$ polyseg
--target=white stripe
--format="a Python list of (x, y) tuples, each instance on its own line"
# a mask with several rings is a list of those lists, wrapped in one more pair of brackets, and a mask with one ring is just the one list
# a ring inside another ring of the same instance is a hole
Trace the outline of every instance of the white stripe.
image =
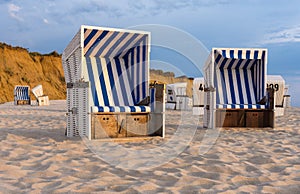
[(120, 107), (119, 106), (115, 106), (115, 108), (114, 106), (115, 112), (120, 112)]
[(235, 59), (228, 58), (224, 66), (224, 69), (227, 69), (231, 61)]
[(228, 73), (229, 70), (228, 69), (224, 69), (225, 83), (226, 86), (227, 100), (229, 104), (232, 104), (232, 97), (230, 87), (230, 83)]
[[(93, 50), (90, 55), (91, 56), (95, 56), (97, 53), (103, 46), (112, 35), (114, 33), (111, 31), (109, 32), (108, 32), (106, 36), (101, 40), (101, 43), (100, 41), (94, 49), (93, 47)], [(100, 56), (103, 56), (101, 52)]]
[(135, 106), (136, 112), (141, 112), (141, 107), (137, 106)]
[[(126, 49), (124, 49), (123, 53), (122, 51), (123, 54), (120, 55), (120, 57), (124, 57), (124, 55), (129, 51), (127, 50), (133, 48), (134, 44), (135, 46), (137, 42), (145, 36), (146, 35), (140, 34), (139, 35), (134, 38), (136, 39), (133, 39), (131, 43), (128, 45)], [(117, 52), (120, 53), (122, 52), (120, 51)], [(134, 56), (136, 56), (135, 54)]]
[(110, 112), (110, 110), (108, 106), (103, 106), (104, 113), (105, 112)]
[[(104, 106), (104, 100), (102, 94), (102, 88), (101, 88), (99, 76), (102, 72), (98, 72), (97, 63), (96, 58), (94, 57), (90, 57), (91, 64), (94, 77), (95, 87), (94, 89), (97, 94), (98, 98), (98, 101), (100, 106)], [(93, 89), (94, 88), (91, 88), (91, 92), (94, 92)]]
[(242, 50), (242, 59), (246, 59), (246, 50)]
[(140, 81), (139, 85), (140, 95), (139, 93), (140, 99), (138, 99), (138, 103), (141, 99), (142, 101), (143, 91), (142, 84), (144, 80), (143, 75), (143, 54), (142, 50), (143, 52), (142, 46), (143, 48), (143, 43), (142, 40), (139, 46), (140, 46), (140, 57), (139, 55), (140, 60), (139, 65), (138, 63), (140, 69), (139, 76), (139, 83)]
[[(114, 106), (115, 105), (114, 102), (112, 93), (111, 88), (109, 77), (107, 69), (107, 63), (105, 58), (100, 58), (101, 62), (102, 66), (101, 64), (104, 79), (105, 83), (106, 90), (107, 92), (107, 96), (109, 103), (110, 106)], [(100, 75), (98, 74), (97, 74), (98, 76)]]
[(128, 52), (128, 48), (130, 48), (130, 47), (123, 49), (125, 50), (120, 50), (123, 46), (123, 45), (127, 44), (127, 43), (134, 34), (133, 33), (129, 33), (131, 34), (128, 34), (124, 40), (120, 43), (119, 44), (113, 52), (112, 52), (111, 56), (115, 56), (119, 54), (121, 54), (122, 51), (125, 51), (126, 53)]
[[(135, 96), (135, 98), (136, 98), (137, 90), (137, 75), (138, 77), (137, 72), (137, 68), (135, 68), (137, 63), (137, 57), (136, 59), (137, 53), (137, 49), (135, 49), (137, 48), (133, 49), (134, 55), (134, 64), (130, 67), (133, 68), (134, 68), (133, 83), (133, 89)], [(135, 101), (136, 99), (133, 99)]]
[(255, 50), (250, 50), (250, 59), (254, 59), (254, 54)]
[(125, 112), (131, 112), (130, 107), (128, 106), (123, 107), (125, 108)]
[(220, 104), (224, 104), (224, 101), (222, 88), (221, 85), (222, 87), (221, 76), (220, 78), (221, 74), (220, 69), (218, 68), (216, 69), (217, 83), (219, 87), (217, 87), (218, 89), (219, 94)]
[(128, 67), (129, 67), (127, 71), (128, 71), (128, 76), (131, 78), (132, 77), (131, 72), (131, 62), (132, 64), (131, 57), (132, 53), (131, 51), (128, 55)]

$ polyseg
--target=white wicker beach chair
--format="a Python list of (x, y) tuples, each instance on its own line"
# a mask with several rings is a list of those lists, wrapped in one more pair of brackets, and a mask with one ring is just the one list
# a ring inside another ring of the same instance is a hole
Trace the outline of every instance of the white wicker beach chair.
[(148, 32), (120, 29), (96, 27), (92, 26), (81, 26), (79, 31), (63, 52), (62, 59), (67, 86), (67, 104), (68, 108), (67, 125), (67, 136), (75, 136), (80, 135), (85, 136), (91, 139), (157, 135), (164, 136), (164, 86), (156, 85), (151, 88), (149, 86), (149, 77), (150, 33)]
[(49, 97), (45, 95), (44, 96), (43, 89), (42, 85), (38, 85), (32, 89), (32, 93), (33, 93), (37, 101), (37, 105), (40, 106), (48, 105), (50, 104), (49, 101)]
[(267, 60), (267, 49), (251, 49), (229, 48), (213, 48), (211, 53), (204, 67), (205, 89), (205, 102), (204, 127), (212, 128), (217, 127), (274, 127), (274, 94), (270, 88), (270, 93), (267, 92), (266, 84)]
[(17, 85), (16, 87), (15, 85), (14, 92), (14, 104), (17, 105), (30, 105), (30, 91), (29, 93), (30, 87), (26, 85)]
[(203, 77), (198, 77), (200, 78), (195, 78), (193, 81), (193, 115), (203, 115), (204, 113), (204, 79)]
[(275, 93), (274, 96), (275, 112), (275, 116), (283, 116), (285, 111), (285, 106), (286, 94), (286, 88), (285, 81), (282, 76), (278, 75), (267, 75), (267, 87), (274, 88)]

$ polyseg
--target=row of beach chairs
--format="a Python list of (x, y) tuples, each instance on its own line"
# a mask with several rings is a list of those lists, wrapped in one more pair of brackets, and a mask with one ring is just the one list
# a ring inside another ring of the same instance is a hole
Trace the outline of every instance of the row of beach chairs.
[[(143, 31), (97, 27), (93, 26), (82, 26), (61, 55), (67, 87), (67, 136), (71, 137), (80, 135), (92, 139), (145, 136), (159, 136), (164, 137), (165, 131), (165, 85), (161, 84), (150, 85), (149, 81), (150, 55), (150, 33)], [(204, 127), (210, 128), (221, 127), (275, 127), (275, 119), (274, 88), (267, 87), (267, 49), (229, 48), (213, 48), (204, 66), (204, 83), (202, 89), (205, 93), (204, 102)]]
[(42, 85), (38, 85), (31, 90), (34, 95), (36, 99), (35, 103), (32, 103), (30, 96), (30, 86), (26, 85), (16, 85), (14, 89), (14, 104), (17, 105), (28, 105), (35, 104), (39, 106), (49, 105), (49, 97), (46, 95), (44, 95), (43, 89)]

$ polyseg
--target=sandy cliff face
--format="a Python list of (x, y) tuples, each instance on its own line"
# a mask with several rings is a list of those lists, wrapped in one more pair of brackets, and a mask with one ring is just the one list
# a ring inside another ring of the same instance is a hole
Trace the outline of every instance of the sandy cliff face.
[[(39, 84), (43, 84), (44, 93), (49, 96), (50, 99), (64, 99), (66, 96), (66, 91), (63, 71), (61, 63), (61, 56), (55, 52), (49, 53), (51, 54), (42, 55), (38, 53), (29, 53), (26, 49), (18, 47), (14, 47), (7, 45), (3, 43), (0, 43), (0, 103), (2, 102), (13, 101), (13, 92), (15, 85), (28, 85), (32, 88)], [(34, 97), (32, 94), (32, 100)]]
[[(42, 84), (45, 95), (49, 96), (50, 100), (59, 99), (66, 99), (66, 88), (64, 78), (64, 74), (61, 59), (61, 55), (55, 52), (43, 55), (35, 52), (29, 52), (25, 49), (20, 47), (13, 47), (4, 43), (0, 43), (0, 103), (13, 101), (13, 93), (15, 85), (29, 85), (31, 89), (37, 85)], [(192, 80), (185, 77), (174, 77), (174, 73), (170, 72), (164, 72), (160, 70), (150, 70), (150, 79), (167, 84), (169, 83), (184, 82), (188, 82), (188, 89), (187, 93), (190, 97), (192, 93)], [(35, 99), (32, 93), (31, 94), (32, 99)]]

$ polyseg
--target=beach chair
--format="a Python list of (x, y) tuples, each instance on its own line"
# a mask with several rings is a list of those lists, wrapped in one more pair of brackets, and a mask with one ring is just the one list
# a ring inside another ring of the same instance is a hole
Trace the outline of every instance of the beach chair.
[(275, 112), (275, 116), (283, 116), (285, 111), (286, 102), (285, 102), (287, 94), (286, 88), (285, 81), (282, 76), (278, 75), (267, 75), (267, 87), (274, 88), (275, 93), (274, 96)]
[(48, 105), (50, 104), (49, 101), (49, 97), (45, 95), (44, 96), (43, 89), (42, 85), (38, 85), (32, 89), (32, 93), (33, 93), (37, 101), (37, 105), (40, 106)]
[(193, 115), (203, 115), (204, 113), (204, 79), (203, 77), (197, 77), (199, 78), (195, 78), (193, 81)]
[(64, 51), (62, 56), (62, 60), (67, 86), (67, 136), (71, 137), (80, 135), (92, 139), (131, 137), (159, 136), (164, 137), (164, 132), (165, 86), (162, 84), (155, 84), (150, 87), (149, 82), (150, 32), (121, 29), (97, 27), (93, 26), (81, 26), (80, 30), (74, 37)]
[(14, 104), (17, 105), (30, 105), (30, 91), (29, 93), (30, 87), (26, 85), (17, 85), (16, 87), (15, 85), (14, 92)]
[(251, 49), (229, 48), (213, 48), (204, 66), (205, 92), (204, 127), (212, 128), (219, 127), (274, 127), (274, 89), (266, 87), (267, 57), (267, 49)]

